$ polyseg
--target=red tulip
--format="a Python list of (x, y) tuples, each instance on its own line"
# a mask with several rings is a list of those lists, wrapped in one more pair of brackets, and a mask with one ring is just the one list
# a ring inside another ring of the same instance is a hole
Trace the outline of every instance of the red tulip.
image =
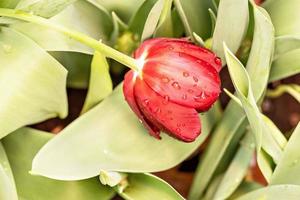
[(134, 53), (134, 57), (140, 65), (140, 71), (138, 72), (131, 70), (125, 75), (123, 90), (126, 100), (132, 109), (136, 114), (152, 136), (160, 139), (160, 130), (164, 131), (177, 139), (187, 142), (193, 142), (201, 132), (201, 126), (198, 111), (202, 112), (208, 110), (217, 99), (220, 92), (220, 79), (218, 73), (221, 68), (221, 60), (212, 52), (204, 48), (194, 45), (185, 39), (156, 38), (145, 41)]

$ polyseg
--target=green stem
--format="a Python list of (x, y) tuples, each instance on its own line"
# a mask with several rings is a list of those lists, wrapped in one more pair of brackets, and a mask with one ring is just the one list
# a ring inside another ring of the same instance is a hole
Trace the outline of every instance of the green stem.
[(14, 18), (22, 20), (40, 25), (45, 26), (52, 29), (62, 33), (73, 39), (74, 39), (100, 52), (105, 56), (111, 58), (115, 60), (136, 71), (139, 71), (140, 67), (138, 65), (137, 61), (133, 58), (122, 53), (92, 38), (85, 34), (75, 31), (69, 29), (61, 25), (53, 23), (49, 20), (44, 18), (27, 13), (23, 11), (10, 9), (0, 8), (0, 16), (2, 16)]

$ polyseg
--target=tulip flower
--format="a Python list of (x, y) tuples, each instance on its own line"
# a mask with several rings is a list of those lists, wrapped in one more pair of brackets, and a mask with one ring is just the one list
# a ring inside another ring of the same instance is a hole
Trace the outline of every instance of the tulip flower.
[(123, 90), (125, 98), (129, 105), (152, 136), (160, 139), (160, 131), (163, 131), (180, 140), (187, 142), (193, 142), (201, 132), (201, 124), (198, 112), (203, 112), (208, 110), (217, 99), (220, 93), (220, 79), (218, 73), (221, 68), (221, 61), (214, 53), (207, 49), (194, 45), (186, 39), (156, 38), (145, 41), (135, 52), (134, 56), (140, 67), (139, 71), (130, 70), (125, 76)]

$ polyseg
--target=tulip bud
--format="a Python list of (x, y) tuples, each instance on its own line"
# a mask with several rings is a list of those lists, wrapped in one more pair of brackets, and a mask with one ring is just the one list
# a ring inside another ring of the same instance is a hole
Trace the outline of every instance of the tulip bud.
[(217, 99), (220, 93), (220, 79), (218, 73), (221, 68), (221, 60), (212, 52), (207, 49), (195, 45), (184, 39), (156, 38), (145, 41), (135, 52), (134, 57), (140, 65), (139, 73), (131, 70), (125, 75), (123, 90), (125, 98), (131, 108), (136, 114), (152, 136), (160, 139), (160, 131), (164, 131), (177, 139), (187, 142), (193, 142), (201, 132), (201, 125), (198, 113), (208, 110)]

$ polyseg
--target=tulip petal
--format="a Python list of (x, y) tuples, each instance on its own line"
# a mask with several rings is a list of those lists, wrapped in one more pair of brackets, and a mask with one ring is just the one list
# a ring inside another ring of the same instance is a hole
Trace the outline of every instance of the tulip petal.
[[(154, 39), (148, 40), (142, 45), (143, 49), (147, 49), (148, 54), (147, 55), (148, 59), (150, 57), (152, 58), (165, 54), (165, 52), (171, 52), (169, 51), (180, 53), (185, 53), (191, 56), (193, 56), (200, 60), (207, 62), (207, 66), (208, 65), (214, 68), (218, 72), (220, 71), (222, 66), (221, 59), (219, 58), (212, 52), (208, 49), (198, 46), (190, 42), (186, 39), (185, 38), (181, 39), (161, 38), (157, 39)], [(140, 53), (135, 56), (141, 55), (141, 53)]]
[(168, 96), (163, 97), (151, 89), (144, 81), (137, 77), (136, 82), (134, 89), (135, 98), (138, 105), (140, 109), (147, 118), (157, 126), (161, 129), (166, 131), (170, 135), (186, 142), (193, 142), (200, 133), (201, 129), (200, 119), (197, 112), (195, 109), (179, 105), (168, 100)]
[(134, 95), (134, 86), (136, 78), (135, 77), (134, 72), (135, 71), (131, 70), (130, 71), (126, 73), (124, 80), (123, 88), (123, 92), (126, 100), (130, 107), (135, 113), (141, 121), (144, 126), (149, 132), (149, 134), (153, 136), (158, 139), (161, 139), (160, 134), (160, 130), (155, 125), (150, 122), (144, 117), (137, 104)]
[(199, 111), (205, 111), (211, 107), (218, 97), (220, 92), (220, 79), (217, 72), (214, 68), (207, 66), (205, 62), (187, 54), (183, 53), (166, 52), (159, 57), (148, 59), (145, 63), (143, 69), (143, 79), (152, 89), (162, 96), (167, 95), (171, 101), (187, 107), (195, 108)]

